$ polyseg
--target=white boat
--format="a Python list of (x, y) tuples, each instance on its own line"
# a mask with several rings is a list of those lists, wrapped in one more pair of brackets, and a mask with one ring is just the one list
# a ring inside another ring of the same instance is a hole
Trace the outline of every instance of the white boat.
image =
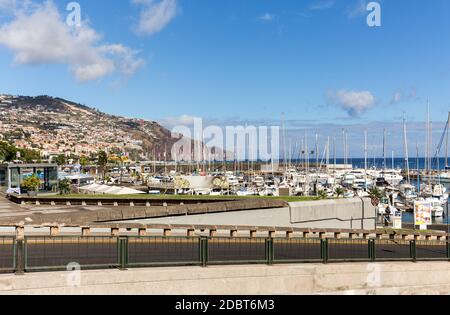
[(444, 209), (442, 205), (440, 200), (436, 198), (430, 198), (425, 200), (425, 201), (430, 202), (432, 206), (432, 216), (435, 217), (439, 218), (444, 216)]
[(380, 174), (379, 176), (392, 186), (396, 186), (400, 184), (404, 179), (402, 175), (401, 177), (401, 170), (383, 170)]
[(253, 183), (255, 186), (259, 188), (264, 187), (265, 183), (265, 181), (263, 177), (262, 177), (259, 176), (254, 178)]

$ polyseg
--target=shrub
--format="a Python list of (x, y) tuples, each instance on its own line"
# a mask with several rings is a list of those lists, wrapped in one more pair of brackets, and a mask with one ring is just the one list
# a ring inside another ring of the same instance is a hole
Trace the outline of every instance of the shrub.
[(69, 194), (71, 190), (70, 184), (70, 180), (68, 179), (63, 179), (65, 180), (60, 180), (58, 184), (60, 196), (61, 195)]
[(40, 184), (41, 183), (38, 177), (34, 175), (32, 176), (27, 178), (22, 182), (22, 186), (28, 191), (35, 192), (33, 191), (38, 191)]

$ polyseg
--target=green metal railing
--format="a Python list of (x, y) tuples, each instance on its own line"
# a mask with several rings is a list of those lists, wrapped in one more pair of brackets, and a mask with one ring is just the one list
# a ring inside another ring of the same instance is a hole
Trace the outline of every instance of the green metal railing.
[(25, 237), (23, 245), (23, 255), (19, 255), (23, 260), (22, 264), (25, 271), (64, 270), (66, 270), (67, 266), (72, 263), (76, 263), (86, 269), (92, 269), (115, 268), (121, 267), (124, 262), (122, 258), (127, 249), (122, 244), (124, 238), (110, 237), (82, 237), (62, 236), (60, 237)]
[(124, 236), (120, 237), (81, 237), (64, 236), (60, 237), (26, 237), (23, 241), (11, 237), (0, 238), (0, 272), (15, 272), (19, 274), (25, 272), (57, 270), (65, 270), (70, 263), (78, 263), (82, 269), (129, 268), (163, 266), (200, 266), (234, 264), (259, 264), (310, 263), (361, 262), (404, 261), (450, 261), (450, 243), (446, 241), (419, 241), (364, 239), (322, 239), (292, 238), (198, 237), (159, 237), (155, 236), (141, 237)]
[(9, 273), (14, 271), (16, 266), (16, 242), (14, 237), (0, 237), (0, 273)]

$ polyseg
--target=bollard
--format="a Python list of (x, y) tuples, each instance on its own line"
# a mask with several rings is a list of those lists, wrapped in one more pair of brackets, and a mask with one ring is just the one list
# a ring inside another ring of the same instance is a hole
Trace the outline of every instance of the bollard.
[(146, 207), (151, 207), (151, 206), (150, 202), (146, 202)]
[(193, 229), (188, 229), (187, 232), (187, 237), (193, 237), (195, 234), (195, 230)]
[(286, 234), (286, 238), (290, 239), (293, 238), (293, 231), (287, 231)]
[(230, 237), (233, 238), (237, 236), (238, 231), (236, 230), (231, 230), (230, 233)]
[(213, 229), (212, 228), (209, 232), (209, 236), (211, 237), (215, 237), (217, 234), (217, 230)]
[(166, 237), (171, 236), (172, 232), (172, 230), (170, 229), (164, 229), (164, 236)]
[(138, 234), (140, 237), (144, 237), (147, 236), (147, 229), (145, 228), (139, 228), (138, 230)]
[(334, 234), (334, 238), (337, 239), (341, 239), (342, 237), (342, 236), (341, 232), (335, 232)]
[(276, 236), (276, 231), (269, 231), (268, 234), (269, 238), (275, 238)]
[(114, 207), (118, 207), (119, 205), (117, 201), (114, 202)]
[(135, 207), (135, 205), (133, 201), (130, 202), (130, 207)]

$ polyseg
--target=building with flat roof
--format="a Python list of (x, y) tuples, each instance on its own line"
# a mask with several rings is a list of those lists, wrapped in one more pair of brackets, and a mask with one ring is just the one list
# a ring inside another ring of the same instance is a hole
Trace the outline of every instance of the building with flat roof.
[(40, 191), (56, 191), (58, 184), (58, 166), (55, 164), (27, 164), (8, 163), (0, 165), (0, 187), (3, 187), (7, 189), (17, 189), (21, 188), (22, 182), (27, 178), (34, 175), (39, 178), (41, 182)]

